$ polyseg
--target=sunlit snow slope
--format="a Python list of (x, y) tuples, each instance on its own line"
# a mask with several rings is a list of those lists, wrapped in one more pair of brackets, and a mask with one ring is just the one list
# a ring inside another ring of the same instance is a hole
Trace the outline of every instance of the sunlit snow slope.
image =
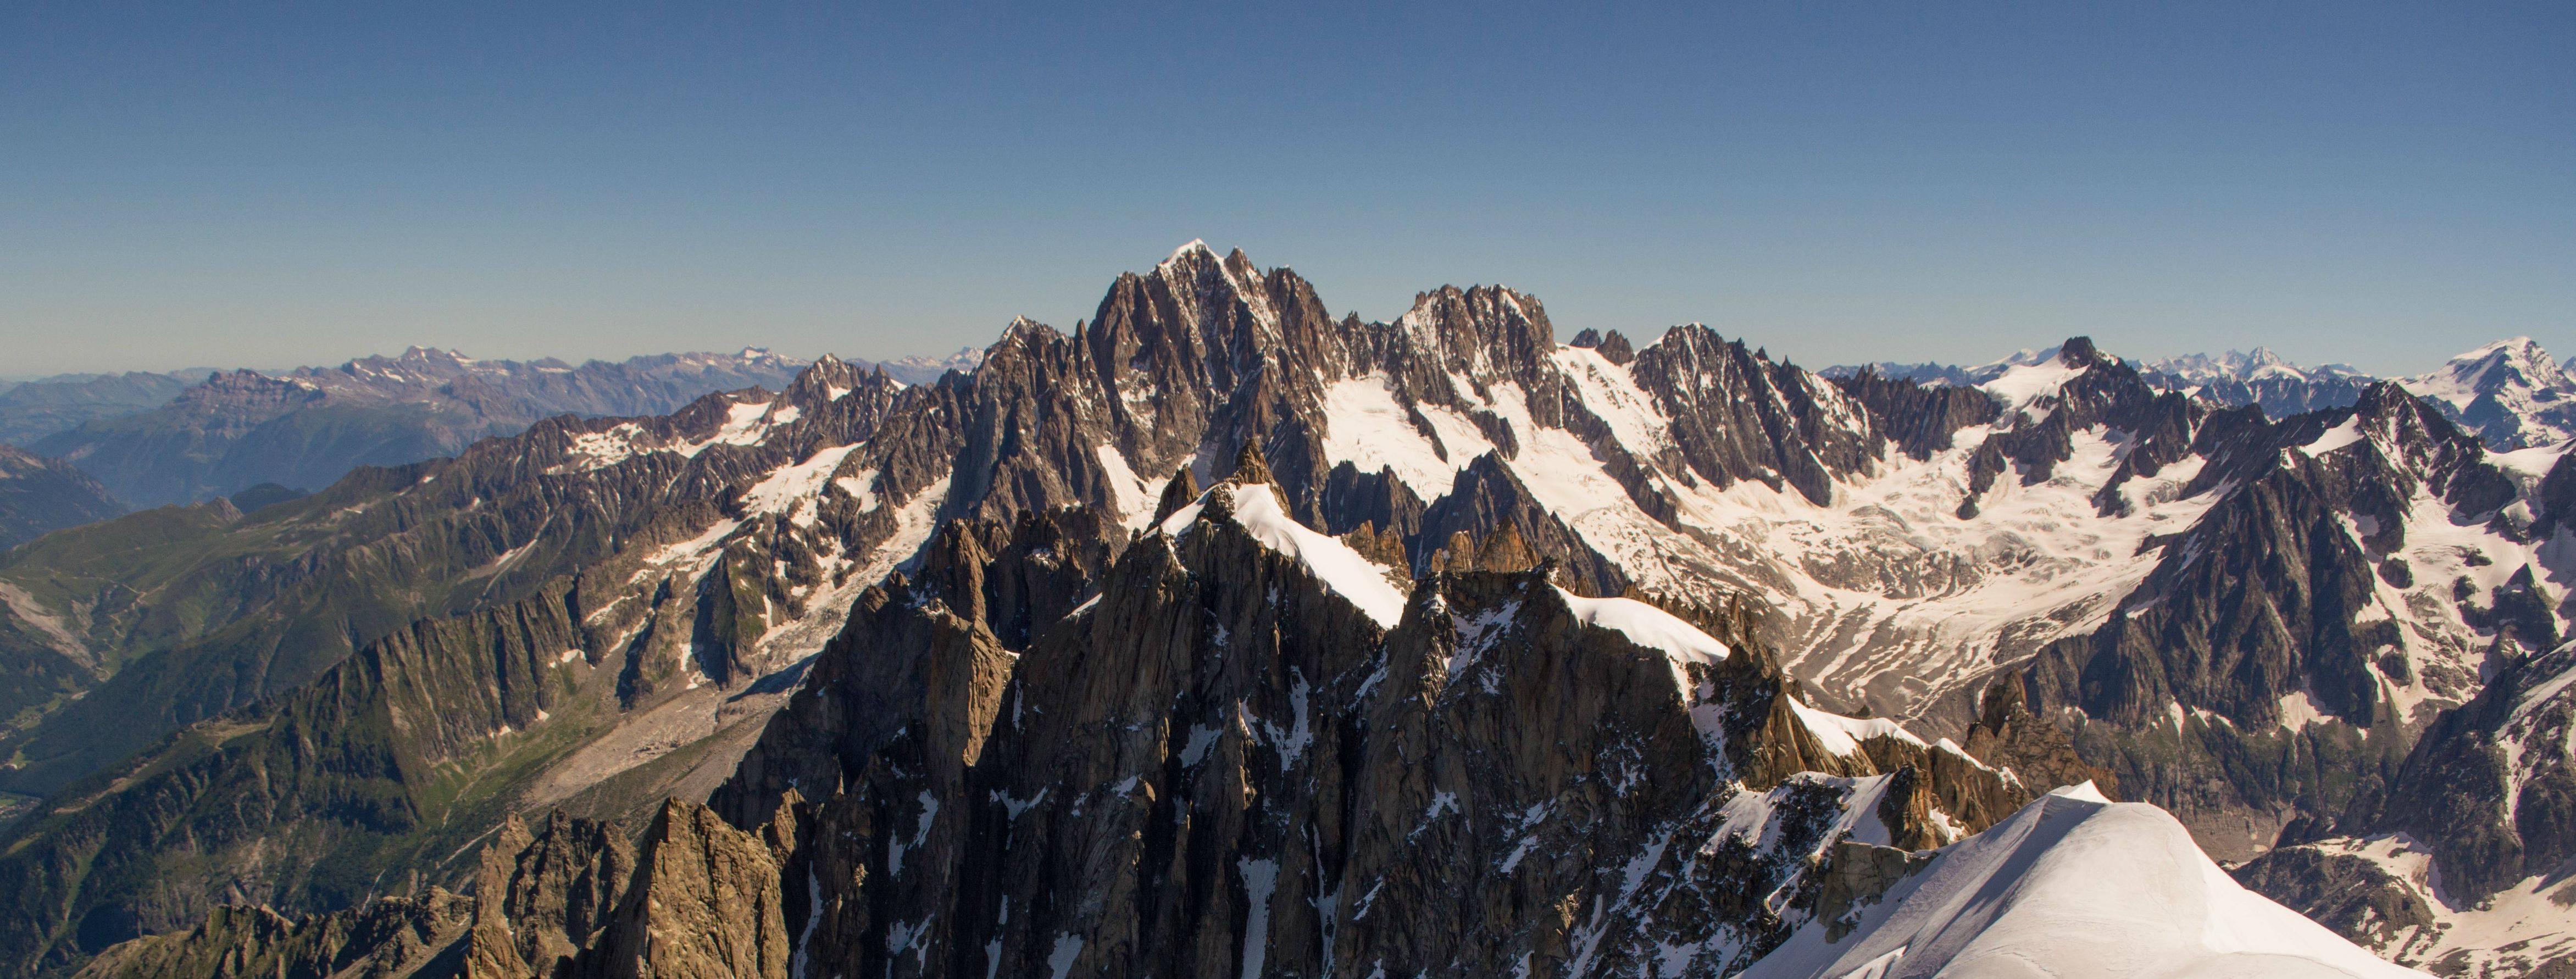
[(1823, 926), (1806, 927), (1743, 974), (1747, 979), (1891, 979), (1936, 976), (2090, 978), (2126, 977), (2277, 977), (2288, 979), (2421, 976), (2378, 959), (2298, 914), (2240, 887), (2198, 849), (2178, 821), (2154, 806), (2105, 802), (2086, 785), (2045, 796), (1984, 833), (1942, 849), (1930, 865), (1895, 886), (1840, 942), (1828, 941)]

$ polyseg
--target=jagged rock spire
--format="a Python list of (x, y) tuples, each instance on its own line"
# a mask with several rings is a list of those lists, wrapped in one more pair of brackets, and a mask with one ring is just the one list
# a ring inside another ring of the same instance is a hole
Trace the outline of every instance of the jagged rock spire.
[(1275, 481), (1260, 448), (1260, 439), (1256, 436), (1246, 440), (1238, 454), (1233, 472), (1227, 477), (1229, 481), (1245, 484), (1267, 484)]
[(1200, 489), (1189, 466), (1183, 464), (1166, 484), (1155, 511), (1154, 521), (1158, 524), (1198, 497)]

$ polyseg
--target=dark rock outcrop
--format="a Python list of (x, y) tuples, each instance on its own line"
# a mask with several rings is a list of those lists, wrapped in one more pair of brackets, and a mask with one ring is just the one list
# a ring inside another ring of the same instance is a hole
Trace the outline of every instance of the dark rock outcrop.
[(1453, 539), (1461, 535), (1472, 541), (1484, 541), (1505, 530), (1532, 554), (1557, 561), (1575, 590), (1593, 596), (1625, 594), (1630, 586), (1627, 576), (1534, 500), (1520, 480), (1490, 453), (1474, 460), (1458, 476), (1452, 491), (1419, 515), (1416, 571), (1433, 569), (1438, 550), (1449, 550)]

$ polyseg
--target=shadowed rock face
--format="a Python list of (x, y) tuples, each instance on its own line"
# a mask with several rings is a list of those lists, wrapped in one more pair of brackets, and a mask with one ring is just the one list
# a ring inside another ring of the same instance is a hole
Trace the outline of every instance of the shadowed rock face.
[(1911, 381), (1893, 380), (1881, 376), (1873, 369), (1865, 368), (1857, 374), (1837, 382), (1842, 389), (1889, 426), (1888, 434), (1900, 451), (1919, 459), (1954, 446), (1954, 434), (1968, 426), (1993, 422), (1999, 410), (1993, 397), (1973, 387), (1927, 387)]
[(1748, 960), (1804, 917), (1814, 890), (1803, 883), (1841, 815), (1860, 805), (1904, 846), (1946, 841), (1935, 818), (1982, 826), (1975, 811), (2018, 805), (2025, 790), (1969, 760), (1883, 738), (1836, 757), (1795, 717), (1786, 680), (1739, 631), (1750, 615), (1700, 617), (1743, 646), (1725, 661), (1687, 666), (1582, 619), (1549, 579), (1556, 567), (1437, 574), (1417, 585), (1391, 630), (1226, 517), (1240, 494), (1274, 492), (1267, 483), (1222, 484), (1184, 534), (1144, 536), (1109, 570), (1098, 597), (1012, 659), (929, 581), (873, 592), (836, 648), (867, 649), (886, 672), (843, 672), (827, 660), (716, 803), (748, 826), (787, 803), (807, 844), (787, 874), (790, 902), (816, 909), (799, 931), (803, 960), (824, 974), (1326, 973), (1384, 960), (1390, 969), (1460, 961), (1468, 972), (1646, 961), (1675, 941), (1710, 968)]
[(1829, 500), (1833, 479), (1862, 471), (1884, 454), (1868, 416), (1848, 417), (1838, 411), (1842, 393), (1829, 381), (1751, 350), (1742, 341), (1726, 342), (1713, 331), (1696, 325), (1678, 328), (1636, 356), (1632, 369), (1640, 387), (1651, 393), (1671, 421), (1674, 447), (1691, 472), (1721, 488), (1746, 479), (1793, 487), (1812, 502)]
[(2244, 886), (2294, 909), (2366, 947), (2383, 949), (2406, 938), (2409, 930), (2433, 930), (2436, 918), (2421, 897), (2370, 860), (2303, 845), (2281, 847), (2235, 870), (2232, 875)]
[[(1631, 586), (1626, 576), (1610, 561), (1598, 553), (1532, 498), (1520, 480), (1488, 454), (1468, 465), (1449, 494), (1421, 514), (1418, 532), (1425, 541), (1442, 541), (1444, 551), (1455, 551), (1459, 542), (1485, 541), (1503, 530), (1533, 557), (1555, 559), (1571, 584), (1584, 595), (1624, 595)], [(1441, 551), (1429, 551), (1416, 562), (1420, 570), (1437, 570)]]

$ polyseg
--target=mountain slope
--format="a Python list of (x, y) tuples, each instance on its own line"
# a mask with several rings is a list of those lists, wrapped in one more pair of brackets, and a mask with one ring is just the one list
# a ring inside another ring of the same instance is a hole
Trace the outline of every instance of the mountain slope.
[[(1123, 543), (1124, 524), (1141, 525), (1161, 484), (1135, 475), (1231, 454), (1247, 432), (1265, 432), (1295, 510), (1326, 526), (1320, 379), (1359, 379), (1389, 399), (1399, 390), (1458, 438), (1478, 425), (1441, 407), (1481, 383), (1458, 371), (1551, 384), (1537, 357), (1553, 347), (1536, 307), (1503, 290), (1443, 290), (1399, 328), (1329, 320), (1300, 280), (1195, 249), (1113, 286), (1099, 319), (1068, 336), (1028, 323), (1014, 325), (977, 371), (927, 387), (849, 396), (862, 383), (810, 373), (778, 401), (712, 399), (670, 420), (550, 422), (517, 439), (487, 444), (459, 459), (358, 476), (314, 497), (263, 511), (245, 527), (220, 511), (204, 514), (165, 561), (100, 563), (95, 550), (55, 546), (10, 573), (44, 585), (46, 615), (113, 607), (85, 597), (243, 581), (235, 562), (270, 563), (297, 576), (376, 566), (386, 548), (440, 542), (426, 564), (408, 556), (410, 580), (438, 584), (433, 601), (460, 611), (518, 599), (550, 577), (609, 561), (580, 581), (604, 583), (593, 608), (615, 610), (597, 627), (615, 678), (592, 695), (606, 732), (577, 733), (511, 767), (519, 773), (478, 791), (551, 800), (640, 768), (619, 744), (703, 679), (709, 690), (741, 690), (794, 659), (795, 635), (834, 623), (847, 598), (927, 535), (934, 512), (1008, 526), (1021, 514), (1079, 501), (1116, 516), (1086, 533)], [(245, 661), (283, 679), (261, 653), (275, 624), (441, 608), (378, 572), (334, 588), (281, 588), (279, 596), (331, 596), (341, 610), (264, 612), (225, 593), (214, 621), (248, 622), (250, 644), (187, 641), (204, 623), (89, 615), (83, 626), (134, 650), (177, 637), (110, 681), (123, 686), (81, 704), (132, 703), (243, 690), (186, 678)], [(141, 855), (192, 838), (162, 821), (105, 820), (84, 829), (56, 821), (22, 827), (21, 840), (59, 840), (78, 855), (106, 845)], [(219, 855), (202, 879), (299, 908), (333, 898), (272, 860), (234, 869)], [(138, 733), (85, 714), (51, 725), (66, 750), (20, 755), (72, 774), (100, 763), (102, 742)], [(40, 900), (85, 919), (89, 908), (126, 908), (127, 883), (71, 875)], [(1386, 469), (1342, 475), (1337, 502), (1356, 507), (1400, 482)], [(98, 945), (48, 924), (20, 940), (59, 957)], [(109, 793), (77, 808), (101, 812), (157, 783), (97, 776)], [(191, 886), (174, 902), (128, 918), (156, 930), (187, 919)], [(682, 710), (684, 742), (722, 725), (724, 711), (712, 704)], [(189, 777), (188, 791), (216, 787), (201, 805), (235, 812), (227, 786), (269, 782)], [(322, 561), (254, 548), (303, 540), (327, 541)], [(1469, 462), (1418, 441), (1434, 480)], [(396, 769), (395, 797), (443, 790)], [(163, 772), (156, 748), (120, 770)], [(471, 779), (503, 762), (486, 758), (457, 775)], [(126, 531), (111, 523), (87, 538), (102, 543)], [(1737, 451), (1777, 459), (1774, 446)], [(497, 732), (501, 720), (462, 715)]]
[(0, 444), (0, 552), (51, 531), (110, 518), (125, 511), (101, 484), (60, 461), (40, 457)]

